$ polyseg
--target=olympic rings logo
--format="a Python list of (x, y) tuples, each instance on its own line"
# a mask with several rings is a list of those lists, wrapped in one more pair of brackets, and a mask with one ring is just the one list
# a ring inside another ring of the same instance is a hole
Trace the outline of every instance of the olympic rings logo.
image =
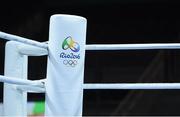
[(64, 60), (63, 63), (65, 65), (72, 66), (70, 67), (75, 67), (77, 64), (77, 60)]
[(80, 45), (76, 42), (73, 40), (71, 36), (69, 36), (66, 38), (65, 39), (62, 44), (62, 48), (65, 50), (67, 50), (69, 48), (74, 52), (78, 52), (80, 49)]

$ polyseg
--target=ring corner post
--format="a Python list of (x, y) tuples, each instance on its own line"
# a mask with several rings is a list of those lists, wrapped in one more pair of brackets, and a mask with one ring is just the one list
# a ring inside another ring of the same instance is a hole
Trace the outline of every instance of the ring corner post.
[(49, 48), (47, 72), (46, 93), (45, 115), (48, 116), (82, 116), (83, 96), (84, 71), (85, 54), (86, 32), (86, 28), (87, 22), (85, 18), (79, 16), (69, 15), (53, 15), (50, 19), (49, 43)]
[[(23, 79), (27, 79), (27, 62), (28, 57), (24, 55), (21, 55), (18, 51), (18, 46), (21, 44), (18, 42), (13, 41), (9, 41), (6, 43), (5, 54), (5, 76), (13, 77)], [(27, 92), (25, 92), (18, 90), (13, 87), (17, 85), (15, 85), (4, 83), (4, 87), (3, 104), (3, 112), (4, 116), (27, 116)]]

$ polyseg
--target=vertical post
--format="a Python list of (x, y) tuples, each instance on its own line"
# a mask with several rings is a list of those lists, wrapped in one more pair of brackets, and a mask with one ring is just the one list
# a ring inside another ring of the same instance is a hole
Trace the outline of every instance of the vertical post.
[(53, 15), (50, 19), (49, 45), (48, 65), (47, 70), (46, 94), (45, 115), (48, 116), (81, 116), (82, 114), (83, 89), (84, 69), (85, 48), (86, 30), (86, 26), (87, 22), (85, 18), (79, 16), (69, 15)]
[[(18, 45), (20, 45), (20, 43), (12, 41), (8, 41), (10, 42), (7, 42), (5, 52), (5, 76), (14, 77), (23, 79), (27, 79), (27, 56), (23, 55), (21, 55), (18, 51)], [(3, 110), (4, 116), (26, 116), (27, 114), (27, 93), (25, 92), (20, 91), (15, 89), (14, 86), (16, 85), (8, 84), (4, 83), (4, 91), (3, 106)]]

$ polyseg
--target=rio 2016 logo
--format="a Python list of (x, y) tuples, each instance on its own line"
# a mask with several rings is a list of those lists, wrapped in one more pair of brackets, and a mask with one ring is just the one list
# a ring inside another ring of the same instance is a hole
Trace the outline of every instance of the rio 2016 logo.
[(62, 47), (65, 51), (66, 50), (70, 48), (73, 52), (78, 52), (80, 49), (80, 47), (78, 43), (73, 40), (71, 36), (68, 36), (63, 42)]
[(63, 60), (63, 64), (67, 66), (75, 67), (78, 63), (78, 59), (80, 59), (80, 54), (78, 53), (80, 50), (80, 45), (76, 42), (75, 42), (71, 36), (67, 36), (69, 37), (65, 38), (62, 44), (62, 49), (64, 50), (68, 50), (69, 48), (72, 52), (69, 53), (65, 52), (61, 52), (60, 54), (60, 58), (64, 59)]

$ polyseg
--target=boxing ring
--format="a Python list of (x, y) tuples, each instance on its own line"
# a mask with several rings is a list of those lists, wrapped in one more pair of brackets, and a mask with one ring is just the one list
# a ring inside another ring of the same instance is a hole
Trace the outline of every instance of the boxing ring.
[[(0, 32), (0, 39), (11, 40), (6, 43), (5, 56), (5, 71), (4, 75), (0, 75), (0, 82), (4, 82), (4, 99), (3, 103), (4, 109), (3, 111), (5, 116), (26, 116), (27, 114), (26, 104), (27, 104), (27, 92), (38, 93), (46, 93), (45, 104), (45, 116), (82, 116), (83, 106), (83, 89), (180, 89), (180, 83), (105, 83), (101, 84), (95, 83), (84, 83), (84, 67), (85, 51), (92, 50), (94, 51), (99, 50), (133, 50), (156, 49), (180, 49), (180, 43), (163, 43), (141, 44), (98, 44), (86, 45), (86, 28), (87, 22), (85, 18), (79, 16), (69, 15), (52, 15), (50, 21), (49, 42), (39, 42), (29, 39), (2, 32)], [(45, 56), (46, 54), (48, 58), (47, 73), (47, 78), (43, 78), (40, 80), (28, 80), (27, 77), (28, 56)]]

